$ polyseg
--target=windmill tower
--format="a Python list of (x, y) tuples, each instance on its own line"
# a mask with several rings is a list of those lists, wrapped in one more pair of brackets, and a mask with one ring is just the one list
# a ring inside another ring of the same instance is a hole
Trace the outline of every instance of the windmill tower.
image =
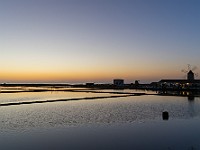
[(190, 70), (187, 74), (187, 80), (192, 81), (194, 80), (194, 74), (192, 70)]
[(190, 64), (188, 64), (188, 66), (187, 70), (184, 69), (180, 71), (183, 71), (181, 72), (187, 73), (187, 79), (188, 81), (192, 81), (195, 80), (195, 75), (197, 78), (198, 74), (193, 72), (193, 71), (197, 69), (197, 67), (195, 65), (192, 69)]

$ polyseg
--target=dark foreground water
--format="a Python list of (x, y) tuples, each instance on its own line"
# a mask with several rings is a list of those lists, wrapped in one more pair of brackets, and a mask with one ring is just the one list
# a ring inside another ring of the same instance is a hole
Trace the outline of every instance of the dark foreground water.
[[(164, 96), (135, 96), (131, 97), (105, 99), (83, 100), (37, 104), (10, 106), (0, 106), (0, 149), (57, 149), (67, 149), (72, 150), (81, 149), (114, 150), (118, 149), (143, 150), (149, 149), (158, 150), (187, 150), (200, 149), (200, 99), (197, 97), (192, 100), (186, 97)], [(0, 103), (37, 100), (68, 98), (75, 97), (98, 96), (102, 93), (95, 95), (95, 93), (57, 92), (41, 92), (37, 93), (0, 93)], [(162, 120), (162, 111), (169, 111), (169, 120)], [(102, 94), (106, 96), (110, 94)]]

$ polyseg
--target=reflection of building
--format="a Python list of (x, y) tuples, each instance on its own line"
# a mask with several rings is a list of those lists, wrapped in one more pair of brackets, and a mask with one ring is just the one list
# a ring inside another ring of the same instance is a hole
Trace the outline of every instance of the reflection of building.
[(114, 79), (113, 82), (114, 85), (117, 86), (123, 86), (124, 84), (124, 80), (122, 79)]

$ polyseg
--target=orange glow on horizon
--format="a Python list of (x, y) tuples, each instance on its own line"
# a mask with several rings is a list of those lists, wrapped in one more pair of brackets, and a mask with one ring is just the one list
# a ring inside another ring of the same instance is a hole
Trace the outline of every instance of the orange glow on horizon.
[(117, 78), (122, 78), (126, 80), (132, 81), (137, 80), (144, 80), (157, 81), (163, 78), (169, 78), (167, 77), (175, 78), (179, 76), (179, 74), (177, 73), (164, 72), (160, 71), (147, 69), (145, 70), (140, 69), (128, 71), (124, 69), (113, 69), (115, 70), (111, 69), (110, 70), (106, 68), (105, 70), (99, 68), (99, 70), (95, 69), (91, 69), (91, 70), (88, 69), (84, 71), (83, 70), (79, 70), (59, 71), (55, 72), (51, 71), (20, 71), (6, 71), (0, 74), (0, 80), (8, 82), (12, 81), (19, 82), (50, 82), (63, 81), (61, 82), (80, 81), (108, 81), (112, 82), (112, 79)]
[[(129, 82), (134, 82), (134, 80), (140, 80), (142, 83), (142, 80), (151, 81), (158, 81), (164, 78), (181, 78), (185, 75), (178, 70), (172, 68), (166, 67), (160, 68), (156, 65), (147, 67), (143, 64), (132, 66), (130, 70), (130, 65), (123, 65), (119, 63), (119, 65), (111, 66), (113, 65), (90, 65), (92, 66), (87, 65), (83, 65), (80, 67), (76, 66), (72, 67), (74, 65), (72, 64), (67, 67), (55, 66), (37, 66), (39, 67), (29, 65), (22, 67), (17, 67), (9, 66), (11, 67), (2, 68), (0, 76), (0, 81), (3, 82), (102, 82), (106, 81), (111, 83), (113, 79), (117, 78), (121, 78)], [(11, 69), (8, 68), (13, 68)]]

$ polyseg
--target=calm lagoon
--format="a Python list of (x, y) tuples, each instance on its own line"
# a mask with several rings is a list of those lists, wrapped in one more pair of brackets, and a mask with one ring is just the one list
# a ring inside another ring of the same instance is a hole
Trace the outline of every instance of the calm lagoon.
[[(144, 150), (148, 149), (169, 150), (178, 149), (182, 150), (195, 149), (200, 149), (200, 98), (196, 97), (192, 100), (187, 97), (169, 96), (146, 95), (142, 96), (132, 96), (128, 97), (114, 98), (84, 100), (77, 100), (62, 102), (54, 102), (38, 104), (2, 106), (0, 108), (0, 141), (1, 149), (88, 149), (107, 149), (111, 150), (122, 149), (128, 149)], [(17, 102), (40, 100), (63, 99), (105, 96), (114, 95), (107, 93), (70, 92), (53, 91), (49, 92), (35, 92), (13, 93), (0, 93), (0, 103)], [(169, 120), (162, 120), (162, 112), (166, 110), (169, 114)]]

